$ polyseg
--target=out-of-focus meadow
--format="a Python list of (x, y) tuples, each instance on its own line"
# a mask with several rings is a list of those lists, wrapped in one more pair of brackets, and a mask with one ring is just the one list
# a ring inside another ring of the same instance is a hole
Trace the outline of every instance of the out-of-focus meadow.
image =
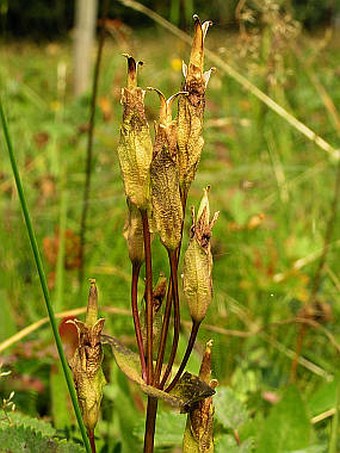
[[(211, 210), (221, 212), (212, 237), (214, 260), (214, 299), (199, 334), (198, 343), (188, 369), (196, 374), (204, 343), (213, 338), (213, 374), (224, 391), (232, 389), (236, 413), (241, 414), (241, 423), (224, 423), (219, 413), (217, 432), (233, 433), (236, 428), (242, 441), (254, 439), (256, 451), (295, 451), (335, 451), (336, 409), (339, 402), (336, 380), (339, 360), (339, 264), (340, 228), (335, 213), (339, 205), (339, 172), (336, 152), (327, 152), (262, 103), (218, 66), (209, 83), (205, 119), (205, 145), (197, 176), (190, 193), (188, 206), (197, 205), (204, 186), (211, 185)], [(189, 46), (159, 25), (150, 24), (147, 28), (120, 27), (106, 37), (100, 72), (93, 147), (92, 178), (87, 226), (83, 281), (79, 282), (79, 234), (83, 199), (90, 93), (75, 99), (72, 92), (73, 61), (71, 39), (40, 43), (2, 39), (0, 50), (0, 90), (32, 219), (43, 258), (54, 307), (58, 313), (85, 306), (89, 276), (97, 279), (106, 330), (134, 347), (133, 323), (130, 314), (130, 265), (123, 231), (126, 215), (126, 203), (116, 153), (121, 115), (120, 90), (125, 83), (126, 63), (120, 54), (127, 52), (144, 61), (139, 85), (157, 87), (170, 97), (182, 84), (181, 61), (188, 59)], [(339, 46), (334, 29), (305, 30), (289, 16), (269, 8), (242, 20), (240, 28), (227, 33), (218, 23), (209, 31), (206, 46), (336, 149), (339, 142), (340, 67)], [(2, 368), (13, 373), (0, 379), (0, 394), (6, 399), (12, 390), (17, 410), (50, 420), (72, 438), (72, 422), (65, 392), (48, 323), (42, 324), (28, 335), (7, 346), (5, 340), (46, 316), (39, 282), (25, 228), (4, 143), (1, 138), (0, 187), (0, 344)], [(130, 451), (141, 436), (143, 415), (141, 396), (110, 363), (111, 381), (105, 392), (102, 417), (98, 431), (103, 451)], [(157, 444), (172, 448), (180, 443), (178, 420), (164, 407), (160, 414)], [(153, 242), (155, 271), (168, 273), (166, 256), (157, 239)], [(149, 124), (158, 116), (158, 101), (153, 93), (146, 94)], [(276, 435), (298, 440), (281, 449), (271, 448), (269, 439)], [(184, 301), (180, 356), (186, 344), (189, 317)], [(186, 232), (190, 225), (190, 215), (187, 211)], [(230, 441), (229, 447), (242, 451)]]

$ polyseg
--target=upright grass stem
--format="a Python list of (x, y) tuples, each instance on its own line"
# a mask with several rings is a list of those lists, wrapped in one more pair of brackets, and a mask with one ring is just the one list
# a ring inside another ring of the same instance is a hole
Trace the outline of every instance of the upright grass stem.
[(54, 313), (52, 306), (46, 278), (38, 246), (29, 211), (16, 161), (12, 144), (1, 100), (0, 101), (0, 117), (5, 140), (11, 163), (12, 169), (25, 223), (35, 262), (49, 318), (58, 353), (62, 366), (66, 382), (78, 424), (87, 453), (91, 453), (91, 448), (78, 403), (76, 394), (68, 364), (65, 356)]

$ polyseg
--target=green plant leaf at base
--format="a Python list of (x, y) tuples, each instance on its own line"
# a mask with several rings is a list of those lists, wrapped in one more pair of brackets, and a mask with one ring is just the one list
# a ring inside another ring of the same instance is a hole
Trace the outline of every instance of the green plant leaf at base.
[(296, 386), (291, 386), (284, 393), (282, 399), (277, 405), (273, 407), (270, 414), (266, 420), (263, 429), (259, 434), (258, 439), (258, 446), (256, 450), (259, 453), (279, 453), (297, 451), (302, 450), (310, 446), (310, 441), (312, 432), (312, 428), (305, 409), (304, 403)]
[(246, 410), (242, 402), (238, 400), (235, 394), (230, 388), (224, 387), (219, 387), (215, 397), (214, 398), (214, 402), (216, 418), (226, 429), (238, 429), (248, 418)]

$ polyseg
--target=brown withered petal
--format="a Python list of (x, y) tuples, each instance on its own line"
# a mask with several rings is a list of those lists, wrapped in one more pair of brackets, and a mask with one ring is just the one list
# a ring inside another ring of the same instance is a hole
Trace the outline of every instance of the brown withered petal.
[(117, 151), (126, 195), (129, 201), (135, 205), (140, 209), (147, 209), (149, 205), (149, 170), (152, 157), (152, 144), (147, 119), (145, 113), (144, 103), (145, 91), (138, 87), (136, 78), (137, 68), (137, 64), (132, 57), (127, 56), (128, 64), (128, 78), (127, 87), (122, 89), (121, 102), (123, 106), (123, 120), (120, 130), (120, 139)]

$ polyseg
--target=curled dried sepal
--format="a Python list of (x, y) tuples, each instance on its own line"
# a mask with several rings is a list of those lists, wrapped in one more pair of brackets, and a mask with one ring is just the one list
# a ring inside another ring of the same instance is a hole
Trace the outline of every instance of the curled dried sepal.
[(183, 72), (185, 79), (183, 88), (189, 95), (179, 98), (178, 117), (178, 151), (180, 174), (180, 182), (182, 193), (186, 199), (189, 188), (195, 176), (204, 143), (202, 134), (203, 128), (203, 119), (205, 104), (205, 91), (211, 74), (211, 70), (203, 72), (204, 60), (204, 40), (211, 22), (207, 21), (201, 23), (198, 16), (194, 15), (194, 34), (190, 58), (188, 66), (183, 62)]
[(76, 390), (85, 426), (89, 430), (93, 430), (97, 423), (103, 392), (103, 388), (106, 382), (101, 366), (103, 358), (103, 354), (101, 344), (101, 336), (105, 320), (102, 318), (98, 319), (97, 290), (94, 279), (91, 279), (91, 284), (88, 301), (87, 314), (85, 323), (77, 319), (69, 319), (61, 324), (60, 331), (63, 340), (65, 339), (69, 342), (67, 335), (72, 334), (72, 349), (68, 349), (67, 359), (72, 372)]
[[(196, 406), (189, 412), (183, 441), (183, 453), (214, 453), (213, 422), (214, 409), (212, 395), (198, 402)], [(210, 380), (211, 372), (211, 350), (212, 342), (208, 342), (202, 360), (199, 377), (202, 381), (206, 383), (214, 394), (217, 384), (217, 380)]]
[(141, 264), (144, 260), (144, 249), (143, 230), (141, 214), (134, 204), (129, 203), (129, 210), (128, 217), (123, 233), (125, 239), (126, 239), (128, 247), (129, 257), (133, 265), (134, 264)]
[(191, 238), (184, 257), (183, 278), (183, 289), (188, 305), (191, 317), (196, 322), (200, 322), (205, 318), (206, 312), (212, 300), (212, 278), (211, 276), (213, 263), (210, 244), (210, 240), (212, 228), (218, 217), (218, 213), (215, 213), (211, 221), (208, 194), (209, 188), (206, 188), (196, 218), (194, 208), (192, 211), (193, 223), (191, 229)]
[(149, 170), (152, 157), (152, 143), (150, 135), (149, 128), (145, 113), (144, 101), (145, 91), (137, 86), (137, 64), (132, 56), (126, 56), (128, 63), (128, 72), (127, 87), (122, 89), (121, 100), (123, 107), (123, 121), (120, 130), (120, 139), (117, 151), (126, 195), (128, 200), (140, 209), (147, 209), (149, 205)]

